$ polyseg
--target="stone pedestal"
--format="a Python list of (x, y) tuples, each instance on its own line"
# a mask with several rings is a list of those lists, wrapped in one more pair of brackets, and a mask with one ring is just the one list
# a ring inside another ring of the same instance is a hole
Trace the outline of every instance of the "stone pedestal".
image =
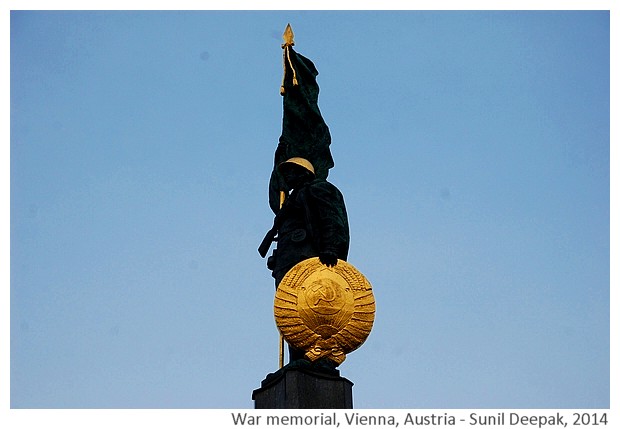
[(347, 379), (340, 376), (338, 371), (327, 373), (305, 369), (294, 368), (290, 369), (284, 367), (279, 371), (270, 375), (262, 382), (261, 387), (253, 391), (252, 398), (255, 402), (255, 409), (353, 409), (352, 390), (353, 383)]

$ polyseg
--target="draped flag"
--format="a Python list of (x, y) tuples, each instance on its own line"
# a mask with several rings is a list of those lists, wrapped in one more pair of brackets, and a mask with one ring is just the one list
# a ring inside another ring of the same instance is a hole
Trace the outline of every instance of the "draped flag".
[(274, 165), (269, 184), (269, 203), (274, 212), (278, 212), (281, 201), (281, 192), (289, 192), (277, 169), (278, 165), (287, 160), (294, 157), (305, 158), (314, 165), (316, 179), (326, 179), (330, 169), (335, 165), (330, 150), (331, 138), (329, 130), (322, 116), (318, 106), (319, 87), (316, 80), (318, 72), (312, 61), (294, 51), (293, 33), (289, 23), (286, 28), (284, 35), (283, 53), (284, 73), (282, 85), (280, 91), (283, 98), (283, 113), (282, 132), (275, 152)]

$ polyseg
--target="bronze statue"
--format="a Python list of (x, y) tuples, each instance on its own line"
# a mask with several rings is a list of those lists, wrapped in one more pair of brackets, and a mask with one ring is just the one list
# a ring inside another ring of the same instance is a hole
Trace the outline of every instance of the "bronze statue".
[(318, 107), (319, 88), (316, 79), (318, 72), (312, 62), (293, 50), (293, 34), (289, 24), (284, 35), (284, 75), (281, 92), (284, 98), (282, 134), (275, 152), (274, 165), (269, 184), (269, 203), (275, 214), (273, 226), (267, 233), (258, 250), (262, 257), (266, 256), (273, 241), (278, 243), (267, 263), (276, 284), (276, 298), (275, 315), (284, 325), (278, 327), (289, 343), (290, 364), (303, 365), (312, 363), (314, 368), (332, 370), (344, 360), (344, 354), (356, 349), (368, 336), (374, 320), (374, 299), (370, 285), (362, 274), (346, 262), (349, 248), (349, 226), (344, 199), (340, 191), (327, 180), (328, 172), (334, 165), (330, 150), (331, 136)]

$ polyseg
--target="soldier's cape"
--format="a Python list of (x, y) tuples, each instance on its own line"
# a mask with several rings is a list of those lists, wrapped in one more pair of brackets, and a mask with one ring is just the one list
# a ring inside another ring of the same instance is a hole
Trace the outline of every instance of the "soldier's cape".
[(293, 157), (301, 157), (306, 159), (314, 165), (316, 179), (326, 179), (330, 169), (335, 165), (330, 150), (331, 138), (329, 130), (322, 116), (318, 106), (319, 87), (316, 79), (318, 72), (312, 61), (294, 51), (292, 32), (288, 25), (284, 37), (286, 41), (283, 45), (284, 67), (284, 77), (280, 91), (283, 97), (283, 112), (282, 133), (275, 153), (273, 170), (271, 174), (269, 188), (269, 200), (270, 206), (274, 212), (278, 212), (280, 205), (280, 191), (288, 191), (276, 168), (279, 164)]

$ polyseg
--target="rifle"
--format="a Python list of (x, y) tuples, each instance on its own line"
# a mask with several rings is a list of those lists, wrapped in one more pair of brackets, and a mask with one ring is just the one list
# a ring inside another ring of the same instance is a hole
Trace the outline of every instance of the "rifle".
[(289, 200), (286, 198), (286, 194), (284, 191), (280, 191), (280, 209), (276, 215), (274, 219), (273, 227), (267, 232), (264, 238), (258, 248), (259, 255), (264, 258), (268, 252), (272, 242), (277, 240), (276, 235), (281, 223), (284, 216), (285, 202)]
[(277, 230), (276, 219), (277, 221), (277, 215), (275, 220), (274, 218), (274, 225), (266, 234), (264, 238), (258, 248), (259, 253), (263, 258), (266, 257), (272, 242), (276, 240)]

